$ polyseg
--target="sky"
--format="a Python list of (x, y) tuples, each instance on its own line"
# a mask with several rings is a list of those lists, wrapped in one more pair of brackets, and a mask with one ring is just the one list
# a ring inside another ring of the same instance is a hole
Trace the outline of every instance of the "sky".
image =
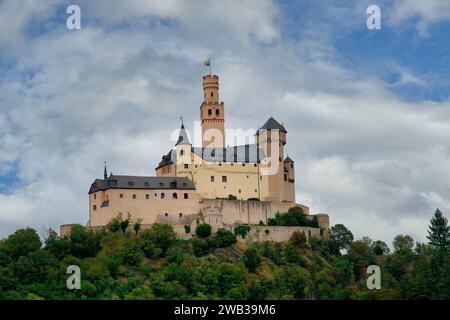
[[(182, 116), (188, 129), (193, 130), (202, 98), (201, 77), (208, 71), (200, 62), (212, 56), (212, 71), (220, 77), (220, 95), (225, 104), (225, 126), (230, 129), (258, 129), (271, 115), (284, 124), (288, 132), (286, 151), (296, 164), (296, 201), (310, 206), (312, 213), (327, 212), (332, 224), (343, 223), (358, 238), (364, 236), (390, 243), (395, 235), (408, 234), (418, 241), (426, 241), (427, 223), (438, 206), (446, 216), (450, 217), (450, 39), (450, 2), (446, 0), (346, 0), (312, 1), (264, 0), (192, 1), (170, 0), (161, 1), (53, 0), (0, 0), (0, 176), (0, 239), (28, 225), (39, 230), (68, 223), (86, 224), (88, 217), (88, 190), (94, 179), (103, 177), (103, 160), (114, 174), (151, 175), (161, 158), (174, 144)], [(73, 3), (81, 8), (81, 30), (68, 30), (66, 8)], [(374, 3), (381, 9), (381, 29), (368, 30), (366, 8)]]

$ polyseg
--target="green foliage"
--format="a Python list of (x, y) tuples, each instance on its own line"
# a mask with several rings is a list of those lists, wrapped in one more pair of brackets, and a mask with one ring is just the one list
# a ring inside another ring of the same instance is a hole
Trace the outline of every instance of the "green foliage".
[(251, 201), (260, 201), (260, 199), (255, 197), (251, 197), (253, 198), (249, 198), (246, 200)]
[(173, 229), (172, 225), (162, 224), (154, 224), (151, 228), (143, 231), (140, 234), (141, 245), (146, 257), (151, 258), (155, 258), (164, 256), (169, 248), (176, 242), (176, 234)]
[(243, 258), (243, 262), (246, 268), (251, 272), (255, 272), (262, 264), (261, 259), (256, 249), (254, 248), (248, 248), (248, 249), (244, 251)]
[[(54, 232), (50, 231), (43, 247), (34, 229), (22, 229), (0, 242), (0, 299), (26, 299), (30, 300), (53, 299), (63, 300), (84, 299), (116, 299), (137, 300), (160, 299), (191, 299), (195, 300), (216, 299), (380, 299), (450, 299), (450, 253), (435, 245), (418, 243), (414, 249), (414, 240), (408, 236), (398, 235), (394, 241), (394, 253), (390, 253), (385, 243), (381, 241), (373, 241), (366, 237), (354, 241), (350, 231), (340, 224), (330, 229), (331, 239), (311, 236), (307, 242), (304, 233), (294, 233), (290, 241), (283, 243), (269, 241), (255, 242), (248, 247), (241, 243), (236, 245), (236, 236), (230, 231), (219, 229), (215, 235), (184, 240), (178, 239), (171, 226), (156, 224), (149, 229), (137, 231), (129, 229), (104, 232), (93, 232), (82, 226), (74, 226), (69, 236), (61, 238)], [(367, 265), (378, 264), (382, 271), (382, 289), (373, 291), (366, 289)], [(79, 265), (82, 271), (81, 290), (72, 291), (66, 289), (66, 270), (69, 265)], [(438, 217), (431, 225), (440, 225)]]
[(191, 226), (189, 225), (185, 225), (184, 228), (186, 234), (189, 234), (191, 231)]
[(427, 239), (429, 240), (429, 244), (436, 250), (442, 252), (448, 252), (450, 249), (450, 227), (448, 224), (448, 220), (444, 217), (439, 209), (436, 209), (435, 213), (430, 222)]
[(27, 256), (32, 253), (37, 251), (41, 248), (42, 244), (40, 238), (35, 230), (30, 228), (16, 230), (14, 234), (9, 236), (2, 244), (2, 251), (13, 260), (17, 260), (18, 258), (23, 256)]
[(412, 250), (414, 246), (414, 241), (412, 237), (408, 235), (399, 235), (394, 238), (393, 243), (394, 253), (399, 254), (408, 254), (412, 253)]
[(229, 196), (228, 194), (227, 200), (237, 200), (237, 197), (234, 195), (230, 194)]
[(303, 212), (303, 208), (297, 206), (289, 209), (287, 213), (278, 213), (273, 217), (268, 219), (268, 225), (273, 226), (296, 226), (319, 227), (317, 217), (313, 216), (310, 220)]
[(378, 241), (373, 242), (370, 247), (370, 252), (375, 255), (380, 256), (386, 255), (389, 254), (390, 250), (386, 243), (380, 240), (376, 240)]
[(238, 225), (234, 230), (234, 234), (237, 236), (242, 236), (242, 238), (246, 238), (245, 237), (250, 230), (252, 228), (248, 225), (244, 224), (242, 225)]
[(211, 225), (207, 224), (199, 224), (196, 228), (195, 233), (198, 237), (202, 238), (206, 238), (210, 236), (211, 235), (211, 231), (212, 229)]
[(348, 249), (354, 238), (353, 235), (350, 230), (347, 229), (344, 225), (340, 224), (337, 224), (332, 227), (331, 228), (329, 234), (329, 241), (330, 249), (333, 254), (339, 254), (340, 250), (344, 249)]
[(308, 247), (307, 240), (307, 238), (304, 232), (299, 232), (297, 231), (293, 233), (290, 239), (291, 243), (295, 246), (299, 248), (304, 248)]

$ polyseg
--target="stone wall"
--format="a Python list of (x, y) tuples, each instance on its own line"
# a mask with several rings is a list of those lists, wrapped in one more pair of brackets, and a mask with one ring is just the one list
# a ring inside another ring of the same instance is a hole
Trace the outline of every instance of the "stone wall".
[(299, 226), (252, 226), (249, 232), (244, 239), (242, 237), (238, 237), (238, 240), (243, 241), (268, 241), (283, 242), (288, 241), (294, 232), (301, 232), (305, 234), (308, 240), (312, 236), (321, 236), (320, 228), (316, 228)]

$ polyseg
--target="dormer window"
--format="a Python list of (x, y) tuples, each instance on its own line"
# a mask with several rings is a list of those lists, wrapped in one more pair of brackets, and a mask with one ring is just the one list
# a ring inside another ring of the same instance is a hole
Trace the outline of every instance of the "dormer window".
[(136, 184), (132, 181), (129, 181), (128, 184), (128, 186), (133, 186)]

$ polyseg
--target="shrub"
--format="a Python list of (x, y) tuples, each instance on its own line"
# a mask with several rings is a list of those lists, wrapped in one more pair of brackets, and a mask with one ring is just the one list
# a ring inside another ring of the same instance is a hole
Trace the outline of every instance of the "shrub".
[(217, 238), (218, 242), (218, 247), (227, 247), (232, 245), (236, 243), (237, 241), (235, 235), (231, 232), (222, 228), (220, 228), (217, 232), (215, 236), (212, 238)]
[(237, 200), (237, 197), (234, 195), (230, 194), (230, 196), (229, 194), (227, 200)]
[(234, 230), (234, 234), (237, 236), (242, 236), (242, 238), (246, 238), (245, 237), (250, 230), (251, 229), (250, 226), (246, 225), (238, 225)]
[(184, 228), (186, 234), (189, 234), (191, 232), (191, 228), (190, 225), (185, 225)]
[(254, 248), (248, 248), (244, 253), (243, 258), (243, 262), (247, 269), (251, 272), (255, 272), (261, 265), (262, 264), (260, 256), (258, 254), (257, 250)]
[(202, 238), (206, 238), (210, 236), (211, 235), (211, 231), (212, 229), (211, 225), (207, 224), (199, 224), (196, 229), (195, 232), (198, 237)]

